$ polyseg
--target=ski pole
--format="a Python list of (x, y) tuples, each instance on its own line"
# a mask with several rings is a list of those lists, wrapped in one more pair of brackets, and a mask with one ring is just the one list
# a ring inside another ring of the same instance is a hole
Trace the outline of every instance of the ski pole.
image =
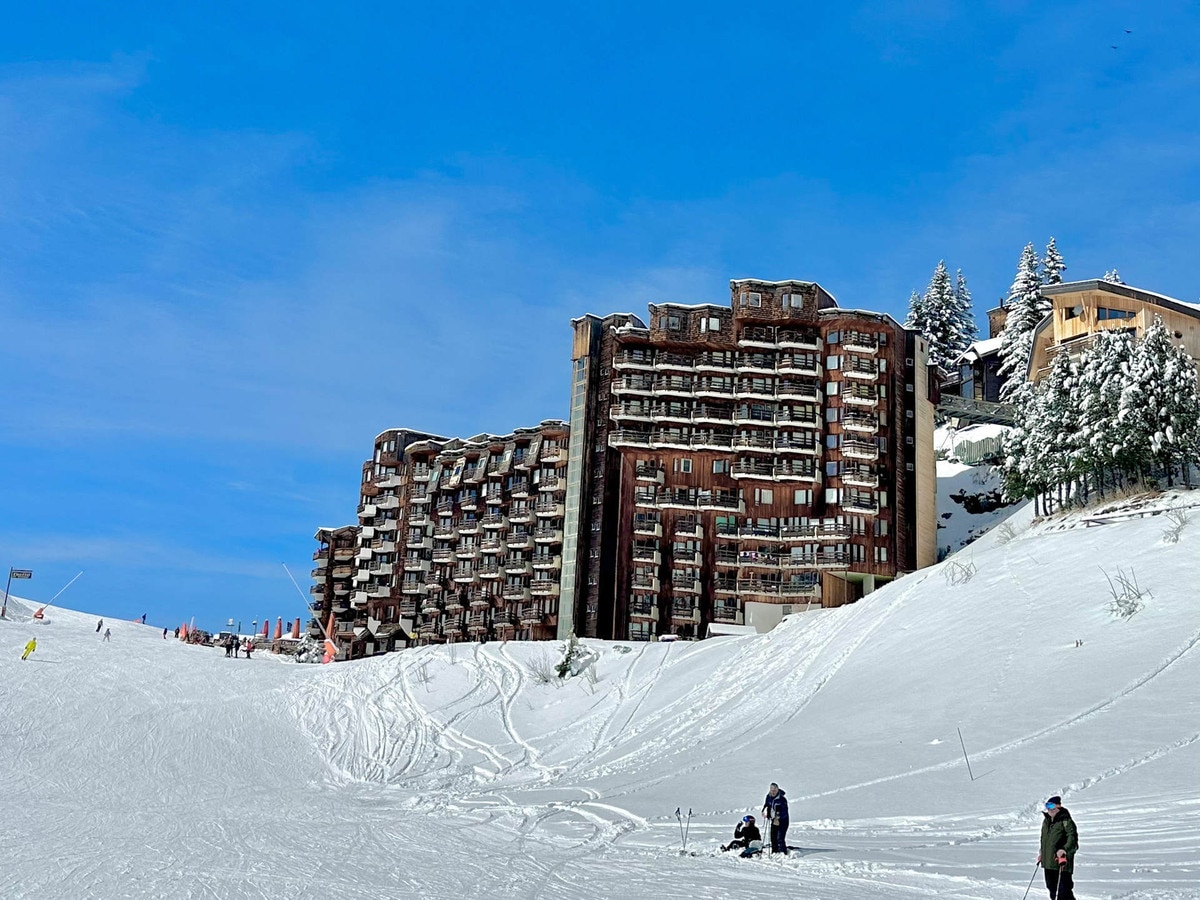
[(1030, 890), (1034, 879), (1040, 867), (1039, 864), (1035, 864), (1035, 868), (1030, 880), (1029, 884), (1024, 895), (1023, 894), (1022, 900), (1026, 900), (1028, 896)]
[(688, 835), (690, 831), (690, 820), (693, 814), (690, 807), (687, 816), (687, 821), (683, 836), (683, 848), (686, 852), (686, 844)]
[(1060, 864), (1058, 869), (1057, 884), (1055, 894), (1055, 898), (1061, 896), (1061, 882), (1063, 870), (1063, 866)]
[(684, 850), (686, 841), (684, 833), (681, 811), (681, 808), (677, 808), (675, 812), (679, 825), (681, 836), (681, 842), (684, 844)]

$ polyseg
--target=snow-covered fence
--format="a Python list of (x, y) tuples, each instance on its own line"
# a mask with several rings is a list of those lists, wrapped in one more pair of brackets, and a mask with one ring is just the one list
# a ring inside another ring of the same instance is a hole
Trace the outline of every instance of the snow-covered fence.
[(1001, 436), (994, 436), (973, 440), (962, 440), (955, 443), (951, 455), (965, 465), (977, 465), (984, 462), (992, 462), (1000, 460), (1003, 450), (1003, 442)]

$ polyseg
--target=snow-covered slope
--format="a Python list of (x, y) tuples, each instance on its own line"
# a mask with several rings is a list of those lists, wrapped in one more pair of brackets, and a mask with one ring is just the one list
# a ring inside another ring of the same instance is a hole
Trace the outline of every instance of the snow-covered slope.
[[(114, 622), (112, 644), (100, 643), (92, 616), (52, 610), (50, 623), (0, 622), (0, 673), (5, 711), (0, 733), (0, 790), (9, 801), (0, 823), (0, 897), (151, 897), (759, 897), (764, 893), (813, 898), (1017, 898), (1033, 873), (1039, 800), (1061, 792), (1082, 833), (1077, 876), (1080, 897), (1200, 897), (1200, 602), (1200, 508), (1177, 544), (1163, 542), (1164, 517), (1117, 520), (1087, 529), (1079, 519), (1030, 526), (1028, 509), (1014, 515), (1015, 537), (990, 533), (969, 548), (974, 577), (955, 586), (945, 565), (909, 576), (850, 607), (791, 618), (771, 634), (677, 644), (597, 644), (596, 677), (544, 685), (535, 674), (555, 645), (514, 643), (422, 649), (357, 663), (321, 667), (286, 664), (266, 655), (247, 661), (166, 640), (149, 627)], [(770, 781), (779, 781), (792, 802), (791, 857), (744, 861), (710, 853), (743, 813), (757, 812)], [(1120, 566), (1152, 593), (1143, 610), (1127, 620), (1109, 613), (1106, 576)], [(692, 812), (688, 856), (681, 856), (676, 808)], [(39, 650), (25, 663), (19, 650), (34, 633)], [(958, 728), (970, 754), (973, 781), (962, 758)]]

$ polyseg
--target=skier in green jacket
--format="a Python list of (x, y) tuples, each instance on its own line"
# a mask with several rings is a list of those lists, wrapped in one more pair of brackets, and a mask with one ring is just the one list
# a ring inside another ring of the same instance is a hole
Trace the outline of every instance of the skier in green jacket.
[(1045, 881), (1051, 900), (1074, 900), (1073, 879), (1074, 858), (1078, 847), (1078, 838), (1076, 826), (1068, 810), (1061, 805), (1061, 797), (1056, 795), (1046, 800), (1040, 839), (1040, 850), (1038, 861), (1044, 870)]

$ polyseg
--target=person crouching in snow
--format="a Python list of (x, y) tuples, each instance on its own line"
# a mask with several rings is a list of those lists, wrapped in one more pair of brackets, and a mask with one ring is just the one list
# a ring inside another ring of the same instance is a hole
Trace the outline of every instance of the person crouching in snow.
[(735, 849), (741, 849), (747, 851), (741, 855), (747, 856), (756, 851), (752, 848), (757, 844), (757, 851), (761, 851), (762, 843), (761, 834), (755, 823), (755, 818), (747, 814), (736, 826), (733, 840), (720, 848), (725, 852)]
[(780, 789), (777, 783), (771, 783), (764, 802), (763, 813), (770, 825), (770, 838), (772, 853), (778, 853), (787, 854), (786, 836), (789, 820), (788, 805), (784, 791)]
[(21, 659), (25, 660), (36, 650), (37, 646), (36, 638), (31, 638), (25, 646)]

